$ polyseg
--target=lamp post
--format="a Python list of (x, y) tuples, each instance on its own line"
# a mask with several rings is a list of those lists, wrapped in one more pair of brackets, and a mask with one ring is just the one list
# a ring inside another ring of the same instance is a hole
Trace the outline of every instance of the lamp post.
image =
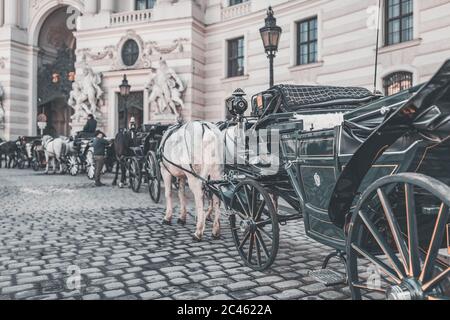
[(119, 86), (120, 90), (120, 94), (124, 101), (125, 121), (125, 128), (128, 129), (128, 111), (127, 100), (130, 94), (131, 88), (131, 87), (128, 82), (126, 74), (125, 76), (124, 74), (123, 79), (121, 85)]
[(270, 63), (270, 87), (274, 87), (274, 59), (278, 50), (279, 43), (282, 32), (282, 28), (276, 25), (276, 19), (272, 7), (268, 7), (267, 16), (265, 20), (265, 25), (260, 31), (261, 36), (266, 53)]

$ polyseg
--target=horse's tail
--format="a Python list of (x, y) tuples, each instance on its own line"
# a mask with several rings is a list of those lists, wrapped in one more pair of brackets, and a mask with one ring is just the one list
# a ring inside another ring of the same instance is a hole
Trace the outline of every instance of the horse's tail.
[(62, 144), (61, 142), (60, 158), (59, 161), (60, 161), (64, 158), (66, 157), (67, 149), (66, 143), (63, 143), (65, 142), (61, 140)]

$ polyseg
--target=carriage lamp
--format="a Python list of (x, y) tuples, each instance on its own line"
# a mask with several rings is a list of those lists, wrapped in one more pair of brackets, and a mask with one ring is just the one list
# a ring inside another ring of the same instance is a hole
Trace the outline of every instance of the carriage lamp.
[(268, 7), (267, 16), (265, 20), (265, 25), (260, 31), (261, 36), (266, 53), (270, 63), (270, 87), (274, 87), (274, 59), (278, 50), (279, 43), (282, 32), (282, 28), (276, 25), (276, 19), (272, 7)]
[(131, 87), (128, 82), (126, 74), (125, 76), (124, 74), (123, 79), (121, 85), (119, 86), (120, 90), (120, 95), (125, 98), (129, 96), (130, 95)]
[(124, 104), (125, 118), (125, 128), (129, 129), (128, 128), (128, 113), (127, 98), (129, 97), (131, 89), (131, 86), (130, 86), (126, 75), (124, 75), (123, 78), (121, 85), (119, 86), (120, 92), (120, 94), (124, 101), (123, 104)]
[(234, 116), (242, 117), (244, 115), (248, 108), (248, 104), (245, 98), (246, 94), (243, 90), (239, 88), (234, 91), (231, 97), (227, 99), (226, 104), (228, 110), (231, 115)]
[(52, 76), (52, 83), (55, 84), (59, 83), (60, 79), (60, 74), (58, 73), (53, 73)]
[(76, 73), (74, 72), (69, 72), (68, 75), (68, 80), (72, 82), (74, 82), (76, 78)]

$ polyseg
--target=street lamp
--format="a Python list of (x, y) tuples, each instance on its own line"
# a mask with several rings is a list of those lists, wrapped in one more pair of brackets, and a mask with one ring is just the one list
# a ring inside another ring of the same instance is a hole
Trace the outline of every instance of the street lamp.
[(274, 16), (274, 12), (272, 8), (273, 7), (269, 7), (267, 12), (267, 16), (265, 20), (265, 25), (260, 31), (261, 36), (265, 50), (270, 62), (270, 87), (274, 87), (274, 59), (278, 50), (279, 43), (282, 32), (282, 28), (276, 25), (276, 19)]
[(125, 128), (128, 129), (128, 113), (127, 100), (130, 94), (131, 88), (131, 87), (128, 82), (126, 74), (125, 76), (124, 74), (123, 79), (121, 85), (119, 86), (120, 90), (120, 94), (124, 101), (125, 121)]

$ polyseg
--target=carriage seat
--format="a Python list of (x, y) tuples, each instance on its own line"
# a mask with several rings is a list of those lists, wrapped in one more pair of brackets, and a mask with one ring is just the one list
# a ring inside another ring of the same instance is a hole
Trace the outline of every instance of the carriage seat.
[(281, 94), (283, 99), (281, 108), (286, 112), (297, 112), (311, 109), (315, 110), (319, 109), (324, 111), (343, 110), (347, 109), (352, 110), (362, 105), (382, 97), (380, 94), (374, 94), (366, 88), (356, 87), (319, 86), (289, 85), (279, 85), (274, 88)]

